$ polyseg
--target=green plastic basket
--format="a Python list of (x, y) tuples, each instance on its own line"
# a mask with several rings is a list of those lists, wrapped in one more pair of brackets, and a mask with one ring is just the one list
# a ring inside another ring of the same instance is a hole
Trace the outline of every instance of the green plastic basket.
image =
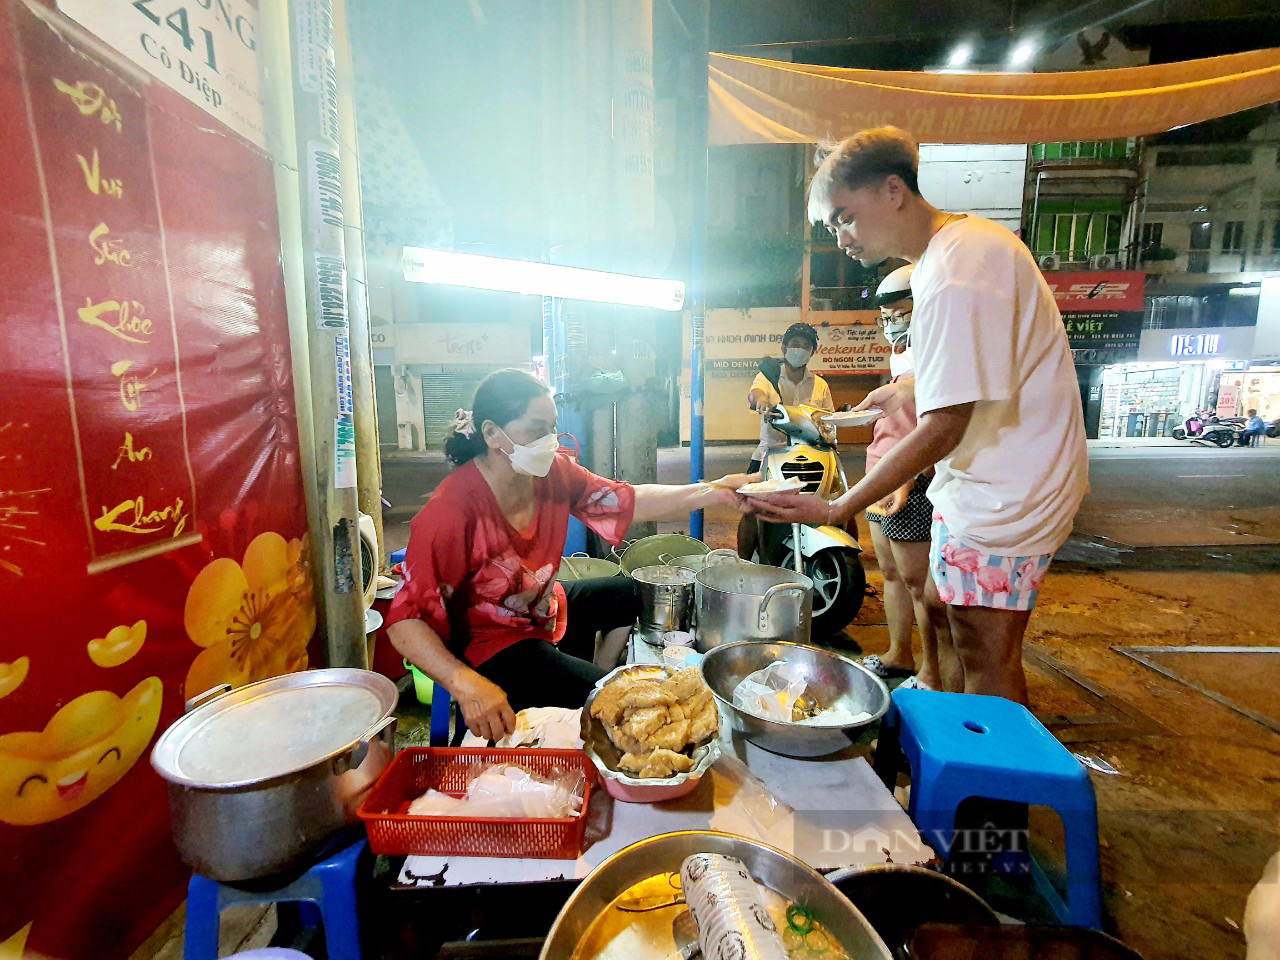
[(412, 674), (416, 698), (422, 705), (431, 705), (433, 696), (434, 682), (406, 659), (402, 661)]

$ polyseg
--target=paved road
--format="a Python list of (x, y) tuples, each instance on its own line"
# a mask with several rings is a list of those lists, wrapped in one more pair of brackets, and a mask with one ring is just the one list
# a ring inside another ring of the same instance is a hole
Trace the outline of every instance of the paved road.
[[(1243, 570), (1280, 570), (1280, 440), (1259, 449), (1222, 449), (1183, 445), (1093, 445), (1090, 451), (1092, 488), (1077, 522), (1077, 534), (1060, 559), (1087, 565), (1182, 569), (1225, 565)], [(445, 473), (445, 464), (438, 457), (384, 460), (384, 491), (395, 507), (386, 513), (389, 546), (393, 549), (407, 541), (407, 524)], [(747, 446), (708, 447), (707, 474), (716, 476), (743, 470), (753, 450)], [(659, 475), (662, 482), (681, 482), (688, 474), (688, 451), (682, 448), (659, 451)], [(842, 456), (851, 482), (863, 474), (863, 449), (850, 447)]]

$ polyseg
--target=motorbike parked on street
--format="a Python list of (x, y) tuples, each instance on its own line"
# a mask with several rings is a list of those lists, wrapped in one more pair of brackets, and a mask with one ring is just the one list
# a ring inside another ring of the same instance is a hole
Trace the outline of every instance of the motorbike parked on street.
[[(855, 535), (839, 527), (760, 522), (759, 558), (763, 563), (795, 570), (808, 576), (814, 583), (812, 628), (814, 637), (836, 635), (857, 616), (865, 595), (866, 578), (860, 559), (861, 549)], [(821, 421), (826, 412), (810, 405), (779, 405), (767, 416), (772, 426), (787, 438), (787, 445), (768, 454), (762, 466), (765, 480), (798, 480), (804, 484), (803, 490), (831, 500), (849, 488), (836, 447), (835, 430)]]
[(1243, 422), (1235, 422), (1231, 420), (1222, 420), (1205, 411), (1196, 411), (1191, 417), (1187, 418), (1182, 427), (1174, 428), (1171, 435), (1176, 439), (1197, 443), (1213, 444), (1221, 448), (1229, 448), (1240, 443), (1244, 430)]

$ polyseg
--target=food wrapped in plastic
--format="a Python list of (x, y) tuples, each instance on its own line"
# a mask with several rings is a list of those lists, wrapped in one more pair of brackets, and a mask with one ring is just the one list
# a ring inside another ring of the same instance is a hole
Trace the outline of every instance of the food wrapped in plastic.
[(686, 902), (697, 926), (699, 942), (705, 960), (788, 960), (776, 923), (767, 910), (760, 889), (740, 859), (719, 854), (701, 853), (685, 858), (681, 870), (681, 880)]
[(806, 695), (808, 680), (805, 664), (780, 660), (745, 677), (732, 692), (734, 705), (755, 716), (777, 722), (816, 726), (848, 726), (869, 721), (872, 715), (864, 711), (854, 714), (842, 705), (829, 707)]
[(468, 779), (466, 795), (457, 797), (431, 789), (410, 804), (408, 811), (411, 815), (432, 817), (570, 819), (580, 814), (585, 779), (581, 770), (567, 771), (548, 780), (518, 765), (503, 763), (491, 765), (478, 765)]

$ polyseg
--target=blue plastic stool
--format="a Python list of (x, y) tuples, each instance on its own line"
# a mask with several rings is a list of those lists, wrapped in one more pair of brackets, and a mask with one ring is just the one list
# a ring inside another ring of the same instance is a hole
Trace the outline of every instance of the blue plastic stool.
[(429, 732), (431, 746), (450, 746), (450, 720), (453, 709), (453, 700), (449, 692), (439, 683), (435, 683), (432, 696)]
[(977, 797), (1053, 808), (1062, 820), (1066, 842), (1067, 900), (1065, 904), (1034, 859), (1031, 866), (1036, 885), (1062, 923), (1099, 928), (1101, 917), (1096, 798), (1086, 770), (1023, 705), (998, 697), (898, 689), (892, 695), (891, 707), (883, 721), (875, 758), (875, 771), (892, 791), (896, 779), (899, 749), (906, 755), (912, 774), (908, 814), (924, 837), (944, 859), (950, 852), (957, 808), (966, 798)]
[(358, 863), (367, 846), (367, 839), (362, 839), (313, 866), (295, 880), (277, 889), (253, 890), (218, 882), (199, 875), (193, 875), (189, 883), (183, 960), (217, 960), (219, 944), (219, 917), (224, 908), (233, 904), (301, 902), (305, 913), (318, 914), (323, 927), (329, 960), (361, 960), (361, 954), (356, 884)]
[(404, 561), (407, 553), (407, 548), (404, 548), (394, 551), (389, 554), (389, 564), (394, 565)]

